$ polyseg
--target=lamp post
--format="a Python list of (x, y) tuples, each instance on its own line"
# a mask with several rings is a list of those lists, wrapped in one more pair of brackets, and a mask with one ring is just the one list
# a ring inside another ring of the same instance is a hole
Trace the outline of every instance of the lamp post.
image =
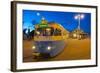
[(81, 19), (85, 18), (84, 17), (84, 14), (77, 14), (75, 17), (76, 20), (78, 20), (78, 30), (79, 30), (76, 35), (74, 35), (76, 38), (81, 39), (80, 31), (81, 27), (80, 29)]
[(75, 19), (78, 20), (78, 28), (80, 31), (80, 23), (81, 19), (85, 18), (84, 17), (84, 14), (77, 14), (79, 15), (75, 15)]

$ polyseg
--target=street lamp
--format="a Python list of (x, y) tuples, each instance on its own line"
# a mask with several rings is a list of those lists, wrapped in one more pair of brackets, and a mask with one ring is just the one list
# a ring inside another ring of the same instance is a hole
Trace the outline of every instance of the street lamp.
[(40, 13), (37, 13), (37, 16), (40, 16)]
[(78, 14), (77, 16), (76, 14), (74, 18), (77, 20), (78, 20), (78, 29), (80, 29), (80, 23), (81, 19), (85, 18), (84, 17), (84, 14)]

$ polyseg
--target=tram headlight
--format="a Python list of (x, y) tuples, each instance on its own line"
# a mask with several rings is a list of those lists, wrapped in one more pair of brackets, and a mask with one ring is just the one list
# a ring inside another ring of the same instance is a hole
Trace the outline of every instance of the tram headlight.
[(49, 46), (48, 45), (47, 50), (51, 50), (51, 46)]

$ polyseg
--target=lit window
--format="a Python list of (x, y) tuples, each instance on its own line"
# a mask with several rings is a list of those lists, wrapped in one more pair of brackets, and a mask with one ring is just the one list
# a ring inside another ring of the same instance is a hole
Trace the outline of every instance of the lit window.
[(35, 32), (39, 35), (41, 33), (38, 31)]
[(50, 28), (45, 29), (48, 31), (50, 31)]
[(77, 37), (77, 33), (76, 35), (74, 32), (73, 37)]

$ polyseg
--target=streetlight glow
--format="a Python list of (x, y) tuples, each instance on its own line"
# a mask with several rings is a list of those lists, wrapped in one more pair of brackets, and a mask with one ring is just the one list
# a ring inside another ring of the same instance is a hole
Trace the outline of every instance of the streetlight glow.
[(37, 13), (37, 16), (40, 16), (40, 13)]
[(78, 15), (77, 16), (76, 14), (75, 19), (78, 19)]
[(78, 14), (77, 16), (76, 14), (74, 18), (77, 19), (83, 19), (84, 18), (84, 14)]
[(82, 20), (84, 18), (84, 14), (81, 14), (80, 17)]

